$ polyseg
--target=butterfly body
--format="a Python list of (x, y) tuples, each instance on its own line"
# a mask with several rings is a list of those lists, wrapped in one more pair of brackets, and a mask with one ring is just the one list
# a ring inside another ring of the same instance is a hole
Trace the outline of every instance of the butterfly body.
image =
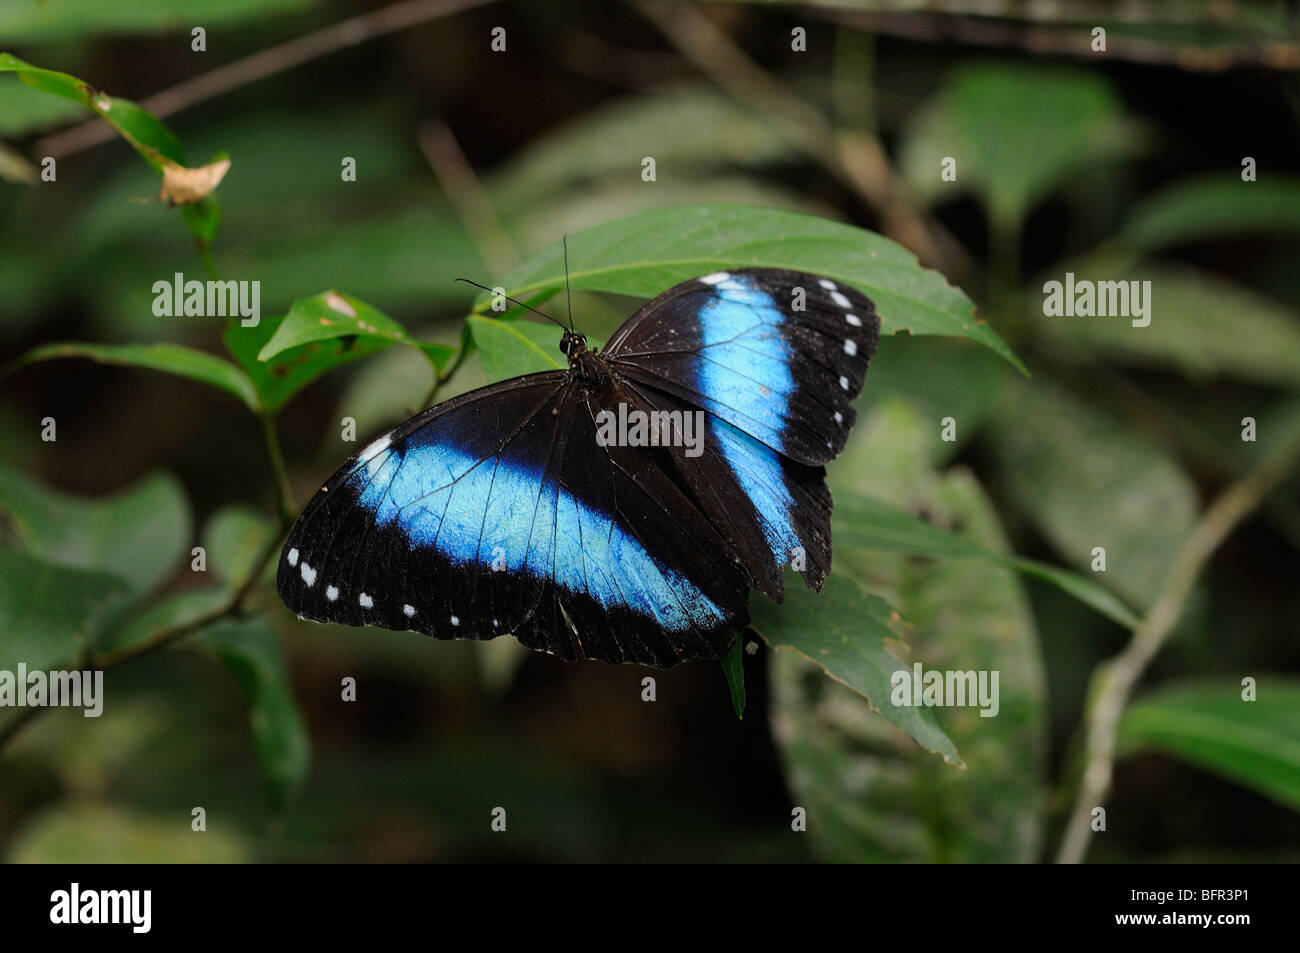
[[(566, 330), (559, 343), (569, 366), (500, 382), (427, 409), (369, 445), (334, 475), (309, 503), (286, 540), (276, 583), (286, 604), (304, 619), (419, 631), (441, 638), (489, 638), (511, 633), (528, 647), (570, 659), (591, 658), (666, 667), (684, 659), (718, 657), (748, 620), (746, 601), (751, 587), (781, 601), (785, 566), (794, 564), (809, 587), (819, 589), (830, 567), (830, 501), (822, 465), (842, 449), (854, 419), (851, 407), (876, 344), (878, 319), (868, 298), (819, 276), (766, 269), (718, 272), (671, 288), (630, 317), (599, 353), (580, 334)], [(655, 443), (603, 439), (603, 424), (635, 415), (652, 423)], [(684, 424), (701, 419), (703, 447), (690, 448)]]

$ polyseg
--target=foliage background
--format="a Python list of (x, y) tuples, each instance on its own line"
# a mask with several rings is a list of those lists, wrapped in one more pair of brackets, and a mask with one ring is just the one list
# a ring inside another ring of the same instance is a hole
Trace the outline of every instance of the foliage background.
[[(1061, 19), (980, 18), (959, 1), (922, 16), (884, 4), (660, 6), (500, 3), (417, 24), (243, 85), (166, 118), (193, 160), (230, 154), (210, 260), (223, 278), (260, 278), (264, 314), (334, 287), (392, 314), (425, 341), (456, 347), (472, 297), (453, 277), (495, 278), (563, 233), (681, 203), (728, 201), (802, 211), (879, 231), (911, 247), (968, 293), (1034, 376), (970, 342), (908, 335), (885, 339), (869, 374), (856, 440), (831, 470), (837, 495), (862, 490), (998, 550), (1085, 570), (1098, 536), (1109, 545), (1108, 587), (1140, 612), (1149, 608), (1178, 549), (1215, 493), (1292, 437), (1300, 417), (1300, 291), (1294, 268), (1300, 222), (1300, 98), (1293, 27), (1280, 4), (1078, 4)], [(689, 664), (660, 675), (657, 703), (640, 703), (640, 669), (583, 665), (401, 634), (298, 625), (267, 590), (254, 591), (250, 613), (111, 671), (104, 717), (58, 710), (27, 725), (0, 759), (0, 855), (10, 860), (1050, 860), (1078, 777), (1080, 720), (1093, 667), (1125, 646), (1126, 629), (1056, 589), (989, 565), (837, 544), (836, 567), (907, 618), (898, 633), (928, 667), (1001, 669), (1002, 715), (937, 714), (967, 768), (931, 756), (793, 653), (765, 648), (746, 660), (749, 708), (738, 722), (717, 665)], [(1227, 541), (1200, 576), (1124, 727), (1107, 833), (1092, 840), (1092, 860), (1295, 860), (1300, 843), (1300, 740), (1295, 629), (1300, 518), (1293, 475)], [(258, 422), (225, 394), (176, 377), (79, 361), (51, 361), (13, 372), (0, 383), (0, 509), (9, 513), (2, 569), (32, 548), (14, 512), (41, 510), (57, 538), (45, 554), (93, 553), (136, 591), (195, 597), (184, 554), (198, 541), (237, 564), (276, 503)], [(50, 341), (180, 342), (221, 354), (220, 322), (152, 316), (152, 282), (205, 268), (177, 212), (131, 199), (157, 195), (157, 175), (118, 138), (60, 157), (58, 183), (0, 186), (0, 353), (5, 361)], [(0, 5), (0, 48), (138, 101), (210, 69), (381, 4), (304, 0), (13, 3)], [(433, 378), (417, 349), (393, 347), (325, 375), (285, 405), (277, 424), (299, 502), (355, 448), (338, 441), (338, 418), (355, 417), (360, 441), (418, 407)], [(1144, 331), (1117, 319), (1043, 319), (1040, 284), (1065, 272), (1153, 279), (1156, 317)], [(13, 177), (84, 111), (0, 76), (0, 159)], [(636, 299), (579, 294), (574, 311), (596, 338), (609, 334)], [(35, 597), (9, 588), (0, 640), (30, 637)], [(851, 589), (834, 623), (868, 631), (873, 604)], [(481, 385), (485, 367), (469, 359), (438, 396)], [(1262, 681), (1256, 706), (1231, 702), (1245, 675)], [(1109, 25), (1111, 52), (1088, 52), (1092, 24)], [(510, 834), (490, 833), (488, 810), (509, 806)], [(80, 496), (130, 495), (84, 509), (49, 490)], [(791, 805), (810, 808), (809, 834), (790, 833)], [(941, 156), (958, 157), (957, 187), (938, 182)], [(939, 417), (959, 419), (958, 445), (938, 441)], [(356, 704), (338, 702), (340, 677), (360, 682)], [(1260, 420), (1259, 444), (1241, 443), (1240, 419)], [(358, 182), (339, 182), (340, 157), (357, 158)], [(190, 833), (192, 806), (207, 808), (208, 832)], [(39, 441), (42, 417), (58, 419), (58, 442)], [(494, 26), (507, 28), (507, 53), (488, 52)], [(208, 29), (208, 52), (190, 51), (193, 25)], [(1258, 160), (1259, 182), (1240, 182), (1245, 155)], [(790, 51), (791, 29), (808, 29), (808, 52)], [(658, 181), (641, 181), (642, 156), (657, 158)]]

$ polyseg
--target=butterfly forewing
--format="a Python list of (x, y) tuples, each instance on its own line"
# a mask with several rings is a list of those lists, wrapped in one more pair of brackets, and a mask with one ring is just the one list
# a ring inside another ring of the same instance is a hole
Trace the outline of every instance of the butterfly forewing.
[(849, 403), (860, 393), (868, 364), (878, 342), (879, 322), (873, 303), (858, 291), (828, 279), (804, 273), (773, 269), (744, 269), (716, 273), (676, 286), (638, 310), (610, 339), (604, 353), (624, 375), (673, 393), (713, 413), (791, 459), (810, 465), (824, 464), (842, 451), (856, 415)]

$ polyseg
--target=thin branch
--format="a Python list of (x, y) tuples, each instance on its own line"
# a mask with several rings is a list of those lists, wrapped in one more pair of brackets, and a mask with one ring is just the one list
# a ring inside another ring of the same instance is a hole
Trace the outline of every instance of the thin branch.
[[(92, 670), (104, 670), (123, 664), (178, 640), (239, 611), (244, 600), (260, 580), (270, 560), (279, 549), (285, 527), (281, 526), (271, 537), (246, 579), (222, 604), (192, 620), (161, 628), (148, 639), (112, 652), (86, 655), (85, 667)], [(27, 726), (51, 708), (45, 707), (28, 707), (0, 728), (0, 753)]]
[[(143, 100), (138, 104), (160, 118), (337, 51), (422, 23), (485, 4), (491, 0), (404, 0), (389, 6), (345, 20), (214, 69)], [(113, 139), (116, 134), (106, 122), (96, 119), (37, 141), (33, 154), (61, 158)]]
[(418, 137), (419, 146), (438, 180), (442, 190), (452, 204), (492, 274), (505, 275), (519, 262), (518, 253), (480, 181), (451, 130), (442, 120), (434, 120), (422, 124)]
[(1200, 45), (1182, 42), (1161, 42), (1115, 32), (1109, 34), (1105, 53), (1092, 50), (1091, 25), (1110, 25), (1116, 18), (1102, 15), (1091, 21), (1078, 17), (1079, 25), (1039, 26), (981, 16), (958, 16), (912, 12), (823, 11), (817, 14), (834, 23), (882, 35), (921, 42), (955, 42), (975, 46), (1022, 50), (1033, 55), (1095, 58), (1174, 67), (1190, 71), (1219, 72), (1247, 64), (1285, 71), (1300, 69), (1300, 43), (1262, 36), (1257, 40), (1245, 39), (1230, 45)]
[(272, 534), (247, 577), (225, 602), (193, 620), (161, 628), (148, 639), (114, 651), (90, 656), (90, 666), (95, 669), (107, 669), (135, 659), (238, 612), (248, 594), (255, 588), (272, 557), (279, 551), (286, 527), (281, 526), (279, 530)]
[(687, 59), (736, 99), (767, 119), (775, 132), (823, 166), (881, 214), (882, 230), (930, 264), (937, 264), (938, 249), (922, 216), (903, 199), (890, 163), (878, 139), (863, 131), (842, 133), (817, 109), (811, 106), (751, 60), (724, 30), (693, 6), (686, 4), (665, 5), (643, 0), (637, 6)]
[(1067, 824), (1057, 860), (1061, 863), (1079, 863), (1084, 859), (1090, 840), (1092, 811), (1103, 804), (1111, 789), (1118, 725), (1133, 688), (1176, 625), (1196, 579), (1218, 547), (1247, 515), (1254, 511), (1300, 460), (1300, 437), (1293, 437), (1241, 479), (1225, 489), (1203, 515), (1178, 553), (1155, 600), (1123, 652), (1098, 666), (1093, 676), (1085, 722), (1086, 736), (1083, 773), (1074, 807)]

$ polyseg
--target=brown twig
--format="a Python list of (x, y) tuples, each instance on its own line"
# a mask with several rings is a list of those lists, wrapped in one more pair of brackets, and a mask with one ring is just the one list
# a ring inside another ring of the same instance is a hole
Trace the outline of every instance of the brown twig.
[[(1074, 24), (1042, 26), (978, 16), (957, 16), (918, 12), (824, 11), (817, 15), (837, 24), (898, 38), (930, 43), (950, 41), (975, 46), (1016, 49), (1037, 55), (1103, 58), (1146, 64), (1174, 66), (1191, 71), (1217, 72), (1244, 65), (1254, 65), (1289, 71), (1300, 69), (1300, 43), (1273, 39), (1247, 40), (1231, 45), (1200, 46), (1186, 43), (1163, 43), (1128, 35), (1110, 34), (1104, 54), (1092, 49), (1091, 27)], [(1079, 23), (1107, 26), (1117, 21), (1114, 14), (1097, 14), (1093, 17), (1075, 16)]]
[(500, 276), (505, 274), (519, 262), (519, 256), (497, 213), (450, 128), (442, 120), (431, 120), (421, 125), (418, 137), (419, 146), (440, 184), (493, 275)]
[[(138, 104), (161, 119), (191, 106), (329, 54), (402, 29), (485, 4), (491, 0), (404, 0), (389, 6), (348, 19), (216, 68), (145, 99)], [(47, 137), (35, 143), (34, 154), (59, 158), (76, 153), (114, 138), (114, 130), (101, 120), (95, 119)]]
[(774, 131), (823, 166), (880, 213), (884, 232), (917, 254), (927, 264), (937, 264), (937, 249), (924, 218), (904, 200), (885, 152), (876, 137), (862, 131), (841, 134), (821, 112), (798, 97), (749, 58), (724, 30), (693, 6), (686, 4), (667, 5), (644, 0), (637, 6), (687, 59), (736, 99), (768, 119)]
[(1082, 863), (1089, 845), (1092, 811), (1103, 804), (1111, 789), (1118, 725), (1133, 689), (1176, 625), (1196, 579), (1218, 547), (1291, 471), (1300, 457), (1300, 438), (1293, 437), (1241, 479), (1224, 490), (1201, 517), (1175, 558), (1156, 599), (1137, 628), (1125, 649), (1112, 659), (1099, 665), (1093, 676), (1085, 722), (1086, 728), (1084, 768), (1075, 804), (1067, 824), (1057, 859), (1058, 863)]

